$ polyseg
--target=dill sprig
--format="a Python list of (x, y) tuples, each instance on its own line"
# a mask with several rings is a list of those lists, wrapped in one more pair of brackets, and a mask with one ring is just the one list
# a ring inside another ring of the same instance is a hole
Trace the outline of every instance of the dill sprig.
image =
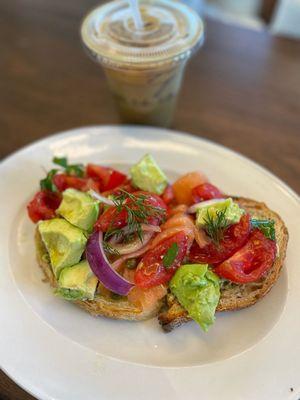
[(216, 213), (215, 217), (211, 216), (208, 210), (207, 209), (207, 214), (205, 218), (204, 219), (204, 224), (205, 222), (204, 228), (206, 232), (208, 235), (216, 245), (219, 245), (224, 236), (224, 230), (229, 226), (228, 222), (226, 218), (226, 212), (227, 208), (226, 208), (222, 210), (217, 210)]
[[(111, 226), (104, 235), (104, 243), (107, 243), (108, 239), (114, 236), (118, 239), (122, 239), (126, 241), (126, 232), (132, 237), (132, 233), (136, 233), (140, 241), (143, 242), (143, 235), (142, 224), (147, 222), (150, 217), (164, 218), (166, 211), (162, 208), (154, 206), (147, 201), (147, 195), (142, 194), (136, 195), (130, 193), (123, 189), (120, 189), (120, 194), (116, 196), (112, 199), (118, 213), (121, 213), (124, 209), (127, 213), (127, 223), (126, 230), (124, 228), (115, 228), (113, 219), (111, 222)], [(106, 250), (111, 253), (111, 250), (115, 250), (109, 245)]]
[(106, 241), (104, 239), (102, 243), (103, 247), (103, 248), (105, 252), (110, 254), (113, 255), (119, 255), (119, 251), (110, 245), (111, 244)]

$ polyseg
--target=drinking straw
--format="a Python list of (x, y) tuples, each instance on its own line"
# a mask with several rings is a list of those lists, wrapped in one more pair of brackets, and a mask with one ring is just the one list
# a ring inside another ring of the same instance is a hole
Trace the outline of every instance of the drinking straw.
[(135, 28), (138, 30), (142, 30), (144, 26), (140, 11), (138, 4), (138, 0), (128, 0), (129, 4), (132, 14), (134, 22)]

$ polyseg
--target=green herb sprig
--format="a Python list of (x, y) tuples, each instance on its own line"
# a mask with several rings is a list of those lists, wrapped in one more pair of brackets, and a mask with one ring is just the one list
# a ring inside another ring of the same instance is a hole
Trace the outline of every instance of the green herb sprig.
[(54, 192), (58, 190), (53, 182), (53, 176), (59, 172), (63, 172), (67, 174), (68, 175), (70, 175), (78, 177), (83, 177), (84, 175), (84, 165), (82, 164), (68, 164), (67, 158), (65, 157), (54, 157), (52, 160), (53, 163), (63, 168), (63, 170), (61, 170), (56, 168), (52, 169), (49, 171), (44, 179), (40, 180), (40, 186), (41, 190), (48, 190)]
[(204, 229), (208, 235), (216, 245), (219, 245), (224, 236), (224, 230), (229, 226), (228, 222), (226, 218), (226, 212), (227, 208), (226, 208), (222, 210), (218, 210), (217, 209), (215, 218), (211, 216), (207, 209), (207, 214), (204, 220), (205, 226), (204, 224)]
[(163, 258), (163, 266), (167, 269), (171, 267), (175, 260), (178, 254), (179, 248), (177, 243), (175, 241), (168, 249)]
[[(125, 231), (126, 233), (127, 230), (127, 236), (135, 233), (141, 242), (143, 242), (143, 235), (142, 224), (147, 222), (150, 217), (155, 217), (164, 218), (166, 213), (165, 209), (151, 205), (146, 201), (148, 196), (143, 194), (135, 195), (124, 190), (122, 188), (119, 195), (115, 196), (112, 200), (118, 214), (125, 210), (127, 214), (127, 221), (126, 231), (123, 228), (115, 228), (113, 219), (111, 222), (110, 227), (104, 235), (104, 243), (107, 243), (107, 240), (113, 236), (120, 238), (128, 242)], [(110, 252), (108, 247), (106, 251)]]
[(53, 163), (58, 165), (62, 167), (65, 171), (66, 174), (75, 176), (79, 177), (83, 177), (84, 175), (84, 165), (82, 164), (68, 164), (67, 158), (65, 157), (54, 157), (52, 161), (53, 161)]

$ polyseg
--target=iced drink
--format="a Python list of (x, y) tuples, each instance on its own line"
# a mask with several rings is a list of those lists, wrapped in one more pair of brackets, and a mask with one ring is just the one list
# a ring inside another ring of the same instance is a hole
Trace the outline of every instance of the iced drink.
[(180, 2), (169, 0), (139, 1), (143, 24), (143, 29), (136, 29), (127, 1), (120, 0), (107, 3), (95, 9), (86, 16), (81, 27), (82, 40), (92, 57), (103, 66), (111, 91), (114, 97), (122, 119), (125, 122), (164, 126), (169, 126), (171, 122), (176, 100), (181, 84), (185, 66), (192, 53), (198, 48), (203, 41), (203, 25), (201, 20), (195, 12)]

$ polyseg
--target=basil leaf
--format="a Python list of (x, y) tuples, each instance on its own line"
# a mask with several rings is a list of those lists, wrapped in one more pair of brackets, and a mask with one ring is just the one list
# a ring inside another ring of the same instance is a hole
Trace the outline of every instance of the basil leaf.
[(54, 157), (52, 161), (53, 161), (53, 163), (58, 165), (64, 168), (67, 168), (68, 164), (67, 159), (66, 157)]
[(52, 180), (53, 176), (59, 171), (57, 169), (53, 169), (48, 172), (46, 177), (44, 179), (40, 180), (40, 186), (41, 190), (48, 190), (54, 192), (58, 190)]
[(84, 175), (84, 166), (80, 164), (75, 164), (73, 165), (69, 165), (65, 168), (65, 172), (69, 175), (71, 175), (79, 177), (83, 177)]
[(75, 176), (79, 177), (83, 177), (84, 175), (84, 168), (83, 164), (70, 164), (69, 166), (68, 162), (67, 157), (54, 157), (52, 161), (56, 164), (64, 168), (66, 174)]
[(258, 228), (267, 238), (272, 240), (275, 241), (275, 221), (273, 220), (265, 220), (251, 219), (251, 224), (253, 228)]
[(175, 241), (169, 248), (165, 254), (163, 258), (163, 264), (165, 268), (169, 268), (173, 263), (177, 255), (179, 250), (178, 245)]

